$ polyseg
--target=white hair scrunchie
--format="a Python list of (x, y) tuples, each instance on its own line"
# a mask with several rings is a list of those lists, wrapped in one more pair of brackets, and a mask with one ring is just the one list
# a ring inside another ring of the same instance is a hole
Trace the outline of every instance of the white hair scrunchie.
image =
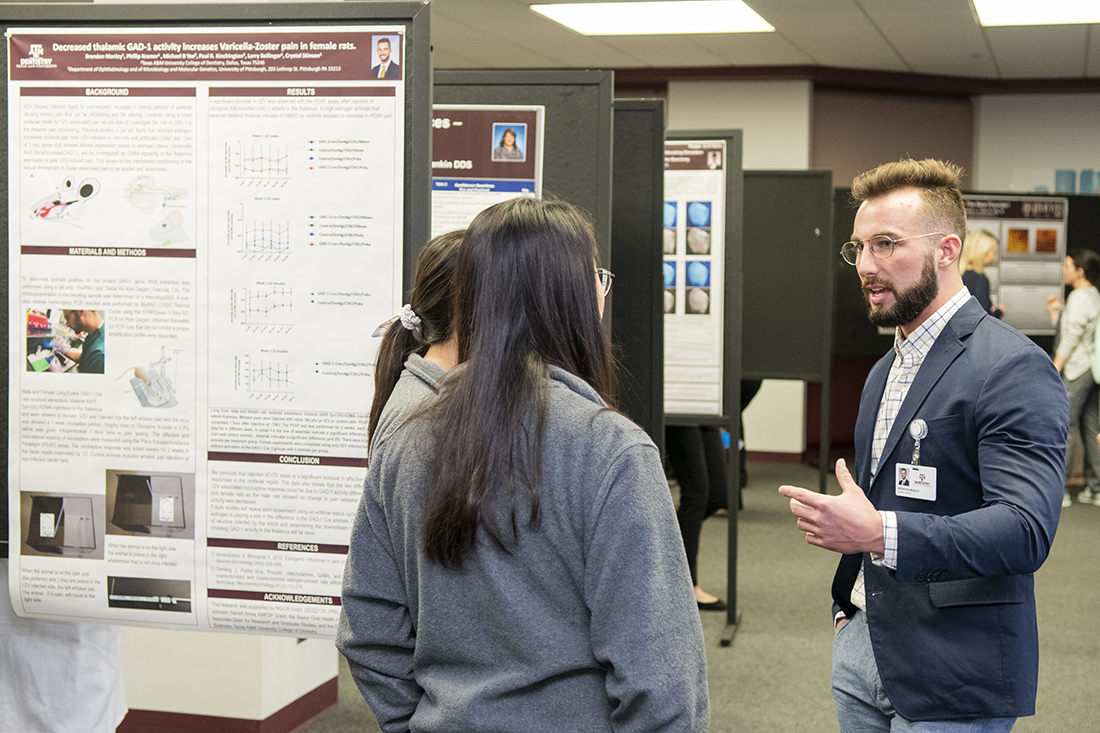
[(401, 308), (400, 315), (400, 320), (405, 329), (412, 331), (421, 325), (421, 319), (416, 315), (412, 309), (411, 304), (406, 304)]

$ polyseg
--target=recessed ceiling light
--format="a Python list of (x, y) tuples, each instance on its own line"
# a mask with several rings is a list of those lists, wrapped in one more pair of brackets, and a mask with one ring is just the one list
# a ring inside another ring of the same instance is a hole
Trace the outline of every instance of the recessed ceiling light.
[(982, 26), (1020, 26), (1100, 23), (1100, 4), (1093, 0), (972, 0)]
[(776, 30), (741, 0), (671, 0), (652, 2), (617, 2), (542, 4), (530, 5), (531, 9), (584, 35), (636, 35), (771, 32)]

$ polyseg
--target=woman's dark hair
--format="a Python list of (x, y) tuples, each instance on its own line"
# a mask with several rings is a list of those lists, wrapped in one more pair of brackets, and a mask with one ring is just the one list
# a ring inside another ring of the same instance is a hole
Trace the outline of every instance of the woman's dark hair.
[(384, 407), (397, 383), (406, 360), (413, 352), (423, 356), (431, 345), (445, 342), (452, 334), (452, 278), (456, 260), (455, 255), (464, 233), (459, 230), (436, 236), (424, 246), (418, 256), (415, 283), (409, 300), (412, 310), (422, 321), (415, 330), (407, 330), (399, 320), (392, 323), (384, 335), (377, 354), (374, 376), (375, 387), (368, 425), (368, 443), (373, 436)]
[(1073, 262), (1074, 266), (1083, 270), (1085, 279), (1091, 284), (1095, 285), (1100, 283), (1100, 255), (1090, 249), (1078, 248), (1068, 252), (1067, 255)]
[(499, 147), (504, 147), (505, 143), (505, 138), (510, 132), (513, 137), (513, 146), (517, 141), (517, 136), (515, 130), (511, 128), (506, 128), (502, 133), (500, 138)]
[(506, 552), (508, 536), (515, 537), (522, 511), (531, 527), (539, 526), (543, 433), (549, 399), (549, 368), (554, 365), (583, 379), (609, 404), (613, 404), (616, 387), (616, 368), (608, 340), (601, 327), (595, 272), (597, 250), (591, 223), (578, 209), (563, 201), (516, 198), (496, 204), (480, 213), (469, 226), (456, 260), (454, 313), (460, 368), (450, 376), (439, 400), (424, 410), (434, 434), (432, 483), (424, 515), (424, 543), (428, 559), (455, 568), (475, 549), (479, 529)]

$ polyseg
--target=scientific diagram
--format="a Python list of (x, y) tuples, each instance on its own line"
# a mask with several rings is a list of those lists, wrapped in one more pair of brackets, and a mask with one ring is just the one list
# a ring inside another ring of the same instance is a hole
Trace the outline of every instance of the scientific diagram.
[(82, 216), (85, 203), (99, 192), (100, 184), (95, 178), (86, 178), (80, 181), (74, 175), (66, 175), (54, 190), (35, 203), (28, 215), (33, 220), (68, 223), (76, 225), (75, 220)]
[(252, 400), (280, 401), (293, 401), (293, 370), (287, 362), (264, 358), (254, 358), (250, 355), (235, 357), (235, 389), (244, 390)]
[(244, 188), (280, 188), (286, 186), (290, 177), (290, 145), (278, 140), (276, 135), (269, 141), (241, 141), (234, 143), (226, 143), (226, 159), (229, 163), (228, 174)]
[(233, 288), (230, 293), (231, 322), (245, 327), (247, 332), (268, 333), (288, 333), (294, 324), (293, 291), (292, 287), (283, 283), (263, 282), (247, 287)]
[(239, 214), (228, 213), (227, 241), (245, 260), (284, 261), (291, 251), (291, 224), (289, 220), (271, 217), (263, 218), (253, 215), (242, 203)]
[(127, 369), (119, 378), (131, 372), (133, 373), (129, 383), (141, 405), (148, 408), (169, 408), (178, 404), (175, 394), (176, 389), (175, 384), (178, 373), (178, 366), (174, 360), (182, 350), (170, 350), (162, 345), (159, 358), (151, 361), (148, 367), (136, 366)]
[(133, 178), (122, 192), (125, 199), (134, 209), (145, 214), (153, 213), (159, 210), (162, 218), (147, 232), (149, 237), (160, 246), (166, 247), (188, 241), (189, 237), (184, 229), (184, 215), (177, 209), (169, 209), (170, 204), (187, 197), (187, 191), (176, 187), (158, 185), (152, 175), (144, 174)]

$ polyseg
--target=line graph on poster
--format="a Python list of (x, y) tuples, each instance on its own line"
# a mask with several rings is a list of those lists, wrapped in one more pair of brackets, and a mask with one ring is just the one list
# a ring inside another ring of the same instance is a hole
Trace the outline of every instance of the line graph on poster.
[(275, 282), (258, 282), (251, 285), (232, 288), (230, 292), (230, 322), (245, 327), (247, 332), (262, 333), (289, 333), (295, 323), (293, 296), (293, 288), (285, 283)]
[(227, 142), (227, 147), (231, 147), (232, 169), (235, 177), (240, 181), (279, 181), (285, 184), (290, 175), (290, 144), (278, 141), (278, 136), (273, 135), (266, 139), (240, 141), (231, 145)]
[(246, 392), (250, 400), (269, 401), (291, 401), (294, 397), (293, 370), (288, 362), (263, 356), (257, 357), (248, 354), (241, 356), (236, 356), (234, 360), (234, 380), (236, 389)]
[(227, 242), (234, 247), (244, 261), (285, 261), (291, 252), (292, 244), (291, 221), (285, 218), (268, 215), (261, 211), (247, 210), (243, 203), (238, 214), (227, 212)]

